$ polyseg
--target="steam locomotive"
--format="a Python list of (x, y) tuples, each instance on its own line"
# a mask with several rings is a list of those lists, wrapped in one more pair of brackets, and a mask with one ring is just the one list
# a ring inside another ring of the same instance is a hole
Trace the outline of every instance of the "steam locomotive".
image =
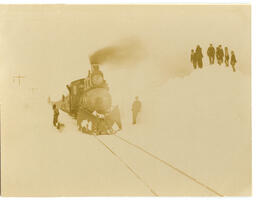
[(108, 85), (104, 79), (104, 75), (100, 70), (98, 64), (92, 64), (91, 67), (86, 78), (79, 79), (72, 82), (66, 86), (69, 92), (68, 96), (63, 96), (60, 105), (60, 109), (67, 113), (77, 120), (77, 125), (80, 131), (89, 134), (113, 134), (122, 128), (120, 113), (118, 106), (112, 106), (112, 99), (110, 94)]

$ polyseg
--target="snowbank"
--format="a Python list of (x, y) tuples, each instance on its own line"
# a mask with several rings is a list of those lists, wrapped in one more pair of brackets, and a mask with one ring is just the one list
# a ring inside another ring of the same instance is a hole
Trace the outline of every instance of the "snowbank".
[[(146, 84), (141, 87), (137, 85), (138, 89), (134, 92), (130, 88), (125, 91), (118, 92), (118, 87), (110, 91), (116, 104), (120, 105), (123, 123), (123, 129), (119, 134), (132, 142), (141, 146), (208, 185), (225, 195), (249, 195), (251, 182), (251, 149), (250, 114), (250, 78), (238, 72), (233, 73), (230, 67), (208, 66), (201, 70), (196, 70), (190, 75), (183, 78), (171, 79), (159, 86), (145, 88)], [(97, 195), (151, 195), (149, 191), (112, 155), (91, 136), (79, 133), (76, 126), (76, 122), (64, 113), (59, 114), (61, 120), (66, 126), (61, 134), (52, 125), (52, 108), (47, 103), (47, 94), (40, 93), (40, 91), (33, 93), (29, 90), (15, 86), (1, 97), (2, 104), (2, 138), (3, 162), (2, 169), (6, 171), (3, 175), (3, 187), (17, 185), (16, 190), (6, 192), (24, 195), (30, 194), (39, 195), (64, 195), (55, 188), (69, 188), (66, 194)], [(142, 162), (134, 162), (135, 156), (138, 161), (145, 158), (130, 153), (132, 150), (106, 135), (103, 139), (125, 158), (129, 158), (129, 162), (143, 171), (147, 168), (147, 179), (150, 184), (166, 195), (179, 195), (186, 194), (186, 178), (180, 182), (179, 188), (173, 188), (173, 192), (159, 182), (154, 182), (159, 178), (149, 175), (155, 173), (156, 167), (149, 165), (144, 166)], [(137, 125), (131, 125), (131, 105), (135, 94), (140, 96), (142, 103), (142, 108)], [(187, 194), (194, 195), (204, 195), (199, 186), (195, 191)], [(178, 178), (168, 180), (174, 187)]]
[(216, 188), (216, 190), (226, 195), (250, 195), (251, 167), (251, 139), (250, 116), (250, 77), (244, 75), (239, 72), (234, 73), (230, 67), (228, 68), (221, 66), (208, 66), (204, 68), (196, 70), (189, 76), (182, 78), (171, 79), (160, 87), (156, 87), (141, 94), (142, 105), (143, 109), (141, 113), (138, 126), (130, 126), (130, 121), (127, 122), (128, 130), (125, 137), (153, 152), (184, 170), (208, 184)]

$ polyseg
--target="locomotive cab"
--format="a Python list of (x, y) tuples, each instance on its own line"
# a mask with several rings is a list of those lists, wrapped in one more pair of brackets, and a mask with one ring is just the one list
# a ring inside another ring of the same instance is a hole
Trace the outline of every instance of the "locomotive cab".
[(84, 79), (81, 79), (74, 81), (70, 83), (70, 86), (67, 86), (69, 90), (69, 97), (70, 111), (69, 111), (72, 116), (76, 116), (77, 113), (79, 109), (80, 100), (82, 95), (83, 95), (84, 87)]

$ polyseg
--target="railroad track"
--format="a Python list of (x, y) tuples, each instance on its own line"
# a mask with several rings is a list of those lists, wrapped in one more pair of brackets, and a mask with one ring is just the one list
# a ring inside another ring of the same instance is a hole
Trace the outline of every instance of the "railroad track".
[[(156, 160), (169, 168), (175, 171), (179, 174), (183, 176), (197, 184), (208, 191), (216, 196), (223, 197), (224, 195), (218, 192), (207, 184), (203, 183), (196, 178), (191, 175), (180, 169), (174, 165), (160, 158), (151, 152), (146, 150), (142, 147), (138, 145), (133, 143), (126, 139), (120, 136), (116, 135), (112, 135), (107, 137), (114, 137), (123, 142), (127, 144), (137, 150), (149, 156), (155, 160)], [(123, 158), (115, 151), (110, 146), (106, 144), (103, 139), (95, 135), (95, 139), (102, 145), (126, 167), (143, 185), (151, 192), (153, 196), (160, 196), (156, 190), (152, 188), (152, 186), (142, 178), (142, 176), (130, 165), (129, 165), (127, 161)]]

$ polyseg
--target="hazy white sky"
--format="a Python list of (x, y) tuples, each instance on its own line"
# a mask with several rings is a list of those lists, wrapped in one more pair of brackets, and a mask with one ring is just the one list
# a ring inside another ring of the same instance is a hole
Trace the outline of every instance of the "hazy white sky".
[(250, 74), (250, 6), (141, 6), (97, 6), (61, 5), (43, 6), (35, 5), (19, 6), (1, 5), (0, 10), (0, 65), (3, 77), (2, 81), (10, 80), (13, 75), (21, 74), (26, 76), (27, 83), (36, 87), (49, 89), (49, 85), (54, 85), (53, 92), (60, 87), (64, 88), (64, 83), (83, 77), (89, 69), (89, 56), (96, 51), (107, 46), (115, 45), (128, 38), (134, 38), (142, 44), (143, 57), (137, 62), (132, 62), (132, 66), (125, 63), (113, 69), (110, 63), (104, 66), (103, 71), (113, 70), (126, 69), (118, 76), (132, 76), (137, 73), (146, 74), (143, 78), (145, 83), (158, 83), (174, 77), (178, 77), (190, 74), (193, 69), (189, 62), (190, 50), (198, 44), (202, 46), (206, 65), (208, 61), (206, 54), (206, 49), (210, 43), (226, 46), (235, 51), (238, 62), (237, 66), (238, 70), (246, 74)]

